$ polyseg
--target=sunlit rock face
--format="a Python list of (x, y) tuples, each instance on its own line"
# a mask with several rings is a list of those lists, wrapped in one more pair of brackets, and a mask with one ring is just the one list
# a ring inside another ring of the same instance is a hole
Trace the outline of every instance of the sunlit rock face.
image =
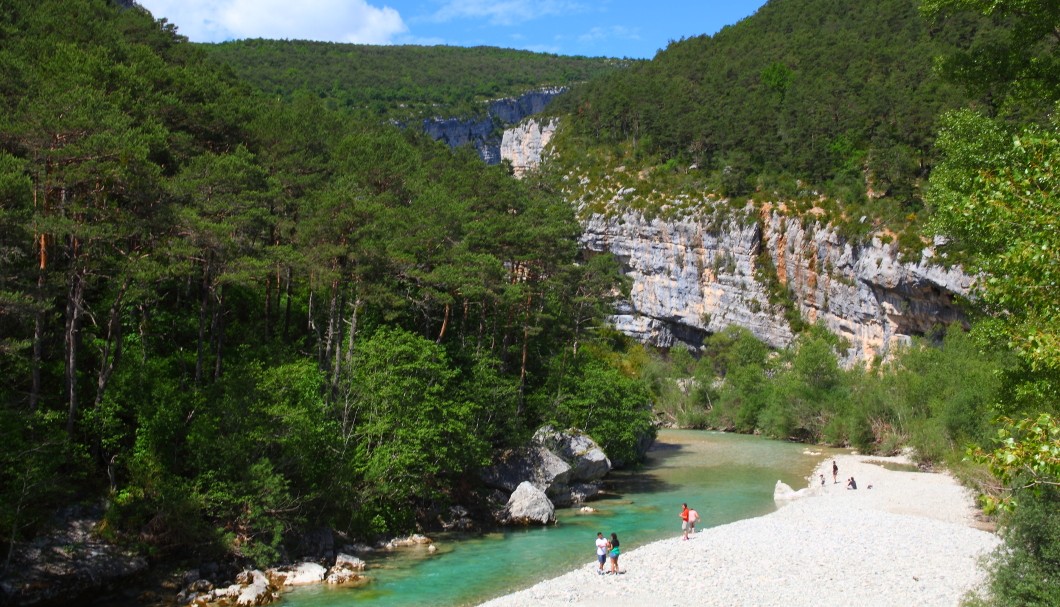
[(850, 244), (826, 224), (807, 225), (800, 219), (769, 211), (756, 218), (718, 222), (690, 215), (675, 219), (649, 218), (638, 212), (591, 214), (583, 223), (582, 245), (590, 251), (614, 253), (633, 282), (629, 300), (620, 305), (612, 319), (618, 329), (645, 342), (667, 348), (681, 342), (697, 348), (704, 337), (732, 325), (743, 326), (772, 347), (786, 347), (795, 336), (781, 306), (769, 304), (759, 255), (765, 252), (775, 268), (772, 279), (787, 287), (802, 318), (809, 323), (820, 323), (847, 340), (849, 347), (843, 357), (847, 365), (890, 356), (896, 347), (936, 326), (965, 320), (955, 299), (968, 293), (973, 279), (957, 268), (946, 268), (936, 263), (929, 247), (917, 260), (903, 260), (894, 244), (883, 244), (878, 238), (865, 245)]
[[(793, 217), (774, 210), (730, 214), (728, 220), (719, 220), (713, 209), (716, 203), (706, 198), (696, 201), (685, 195), (660, 205), (666, 193), (637, 194), (638, 186), (618, 186), (618, 180), (591, 184), (582, 176), (580, 184), (589, 194), (575, 202), (583, 219), (582, 247), (589, 251), (614, 253), (633, 283), (629, 299), (620, 303), (611, 319), (616, 328), (640, 341), (667, 348), (681, 343), (697, 348), (705, 337), (732, 325), (743, 326), (772, 347), (783, 348), (795, 338), (783, 307), (769, 303), (767, 279), (786, 287), (803, 322), (820, 323), (845, 339), (849, 346), (841, 355), (846, 366), (891, 356), (898, 346), (941, 325), (966, 321), (956, 300), (969, 294), (973, 280), (959, 268), (940, 265), (931, 246), (915, 259), (903, 258), (896, 243), (886, 243), (876, 238), (864, 244), (850, 243), (826, 223)], [(532, 119), (505, 131), (500, 157), (509, 160), (517, 177), (537, 167), (558, 123)], [(627, 209), (636, 197), (653, 199), (652, 207), (662, 210), (651, 216)], [(666, 206), (703, 209), (699, 211), (666, 213)], [(762, 272), (766, 256), (775, 270)], [(587, 212), (590, 204), (607, 210), (595, 213)]]
[(479, 118), (433, 118), (422, 121), (422, 130), (432, 138), (444, 142), (451, 147), (470, 145), (476, 148), (479, 154), (487, 164), (498, 164), (502, 158), (502, 129), (516, 124), (528, 117), (543, 111), (553, 98), (567, 89), (561, 88), (549, 88), (527, 92), (518, 97), (493, 100), (488, 103), (486, 114)]
[(521, 177), (528, 171), (532, 171), (538, 167), (542, 159), (542, 152), (548, 144), (558, 125), (558, 121), (554, 119), (540, 122), (531, 119), (519, 125), (505, 130), (503, 134), (499, 152), (501, 158), (510, 162), (515, 177)]

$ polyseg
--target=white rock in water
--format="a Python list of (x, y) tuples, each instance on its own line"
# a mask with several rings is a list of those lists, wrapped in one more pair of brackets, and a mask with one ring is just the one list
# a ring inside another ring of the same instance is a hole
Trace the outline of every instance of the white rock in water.
[(518, 524), (538, 524), (545, 525), (555, 522), (555, 507), (545, 494), (545, 493), (528, 481), (524, 481), (516, 489), (511, 496), (507, 504), (507, 517), (510, 522)]

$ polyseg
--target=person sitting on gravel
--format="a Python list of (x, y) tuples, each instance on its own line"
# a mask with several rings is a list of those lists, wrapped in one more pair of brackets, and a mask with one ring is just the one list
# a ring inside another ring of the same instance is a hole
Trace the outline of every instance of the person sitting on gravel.
[(857, 485), (855, 480), (853, 476), (848, 479), (847, 485), (847, 489), (851, 489), (855, 490), (857, 489)]

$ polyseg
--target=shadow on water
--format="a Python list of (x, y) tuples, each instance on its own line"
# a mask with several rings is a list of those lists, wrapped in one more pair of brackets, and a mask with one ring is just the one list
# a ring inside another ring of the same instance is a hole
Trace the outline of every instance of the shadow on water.
[(297, 590), (286, 595), (284, 604), (289, 607), (472, 605), (580, 567), (593, 560), (595, 532), (617, 533), (627, 549), (680, 534), (679, 507), (686, 502), (701, 513), (703, 529), (774, 511), (773, 488), (777, 480), (799, 487), (822, 456), (804, 454), (805, 446), (746, 436), (708, 432), (664, 430), (644, 465), (634, 470), (613, 472), (608, 478), (606, 496), (589, 504), (598, 511), (587, 515), (574, 508), (557, 510), (557, 525), (544, 528), (508, 529), (482, 535), (440, 534), (434, 536), (438, 551), (432, 555), (423, 547), (368, 557), (371, 584), (363, 589), (341, 590), (316, 587)]

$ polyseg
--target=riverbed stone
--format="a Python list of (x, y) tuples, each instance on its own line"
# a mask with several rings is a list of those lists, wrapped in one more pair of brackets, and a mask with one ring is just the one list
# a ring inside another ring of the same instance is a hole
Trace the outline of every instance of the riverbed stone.
[(494, 465), (484, 471), (482, 477), (487, 486), (513, 492), (525, 480), (544, 492), (555, 505), (567, 505), (595, 497), (601, 487), (598, 483), (611, 469), (611, 463), (604, 452), (590, 436), (576, 429), (560, 431), (550, 426), (543, 426), (535, 434), (531, 442), (527, 447), (503, 453)]
[(333, 570), (338, 569), (344, 569), (354, 571), (363, 571), (366, 567), (366, 562), (362, 559), (358, 557), (343, 553), (340, 553), (336, 558)]
[(555, 508), (544, 492), (528, 481), (523, 481), (512, 494), (506, 506), (506, 518), (508, 523), (527, 525), (534, 524), (545, 525), (555, 523)]
[(279, 594), (275, 586), (271, 584), (267, 576), (259, 570), (246, 570), (238, 575), (236, 579), (237, 588), (229, 590), (229, 596), (234, 596), (236, 606), (255, 607), (271, 603), (278, 599)]
[(265, 572), (271, 583), (278, 587), (291, 586), (299, 586), (317, 584), (323, 581), (327, 572), (326, 568), (317, 563), (305, 562), (293, 565), (270, 569)]

